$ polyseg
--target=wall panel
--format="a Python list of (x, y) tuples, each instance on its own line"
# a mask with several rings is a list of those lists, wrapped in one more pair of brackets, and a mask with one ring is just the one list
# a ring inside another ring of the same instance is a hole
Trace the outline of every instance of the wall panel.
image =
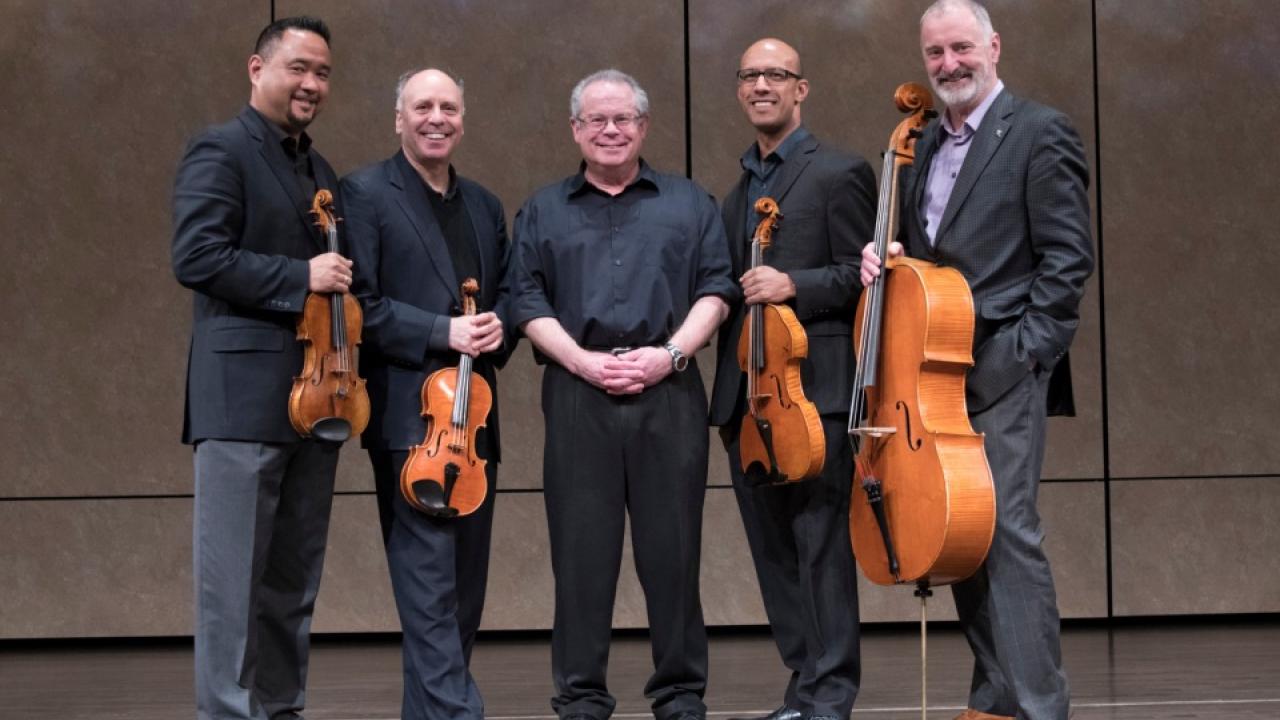
[(1276, 473), (1280, 465), (1280, 371), (1273, 354), (1280, 342), (1280, 326), (1269, 319), (1269, 309), (1280, 302), (1280, 255), (1274, 248), (1273, 200), (1280, 191), (1280, 176), (1271, 171), (1280, 161), (1268, 120), (1280, 114), (1280, 68), (1274, 60), (1280, 49), (1280, 21), (1268, 0), (1172, 0), (1155, 4), (1098, 0), (1098, 79), (1105, 180), (1102, 199), (1107, 269), (1108, 370), (1112, 471), (1114, 477), (1170, 477)]

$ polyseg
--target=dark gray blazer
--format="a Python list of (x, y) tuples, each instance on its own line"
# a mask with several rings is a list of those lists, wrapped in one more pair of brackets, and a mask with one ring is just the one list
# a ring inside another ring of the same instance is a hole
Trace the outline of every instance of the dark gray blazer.
[[(353, 290), (364, 309), (364, 332), (360, 366), (371, 400), (371, 419), (361, 441), (365, 448), (405, 450), (424, 441), (425, 423), (421, 416), (421, 388), (426, 377), (437, 369), (457, 364), (459, 355), (448, 348), (450, 317), (461, 313), (460, 279), (456, 276), (444, 237), (417, 176), (400, 152), (388, 159), (344, 176), (341, 185), (347, 212), (345, 223), (354, 266)], [(518, 339), (506, 321), (508, 292), (505, 280), (509, 249), (503, 208), (498, 198), (475, 182), (459, 176), (456, 183), (475, 231), (481, 269), (477, 311), (495, 310), (505, 326), (505, 340), (502, 350), (479, 357), (472, 367), (487, 381), (495, 396), (488, 422), (493, 445), (485, 454), (489, 460), (499, 461), (496, 369), (502, 367)]]
[[(772, 246), (765, 253), (765, 263), (791, 276), (797, 291), (791, 304), (808, 335), (809, 354), (801, 366), (802, 386), (821, 414), (848, 413), (854, 364), (850, 331), (861, 285), (859, 279), (860, 251), (873, 235), (876, 207), (875, 175), (864, 159), (826, 147), (812, 136), (800, 143), (794, 156), (782, 164), (774, 193), (783, 215), (774, 234)], [(740, 299), (733, 304), (717, 338), (717, 367), (710, 412), (711, 425), (735, 425), (741, 420), (740, 398), (745, 380), (737, 360), (737, 349), (747, 307)], [(722, 205), (735, 280), (749, 268), (751, 228), (745, 228), (748, 176), (745, 171)]]
[[(301, 371), (303, 354), (296, 336), (296, 320), (309, 289), (309, 258), (326, 251), (325, 242), (309, 213), (312, 198), (304, 197), (283, 148), (259, 115), (247, 106), (233, 121), (207, 129), (190, 142), (176, 175), (173, 202), (172, 267), (178, 281), (194, 291), (193, 323), (187, 375), (183, 441), (190, 444), (206, 438), (264, 442), (293, 442), (299, 439), (288, 418), (288, 403), (294, 377)], [(317, 186), (337, 192), (337, 178), (329, 164), (313, 149), (310, 153)], [(338, 217), (343, 213), (340, 195), (334, 207)]]
[(1029, 371), (1033, 360), (1044, 370), (1055, 372), (1050, 384), (1050, 412), (1070, 415), (1073, 407), (1067, 351), (1078, 325), (1078, 306), (1094, 264), (1087, 197), (1088, 168), (1082, 143), (1067, 117), (1056, 110), (1013, 96), (1006, 89), (996, 98), (975, 134), (936, 234), (936, 246), (930, 247), (920, 208), (932, 155), (939, 146), (941, 132), (937, 118), (929, 124), (917, 144), (915, 164), (904, 192), (901, 234), (908, 255), (959, 269), (969, 283), (975, 304), (974, 365), (967, 379), (968, 410), (972, 413), (987, 409)]

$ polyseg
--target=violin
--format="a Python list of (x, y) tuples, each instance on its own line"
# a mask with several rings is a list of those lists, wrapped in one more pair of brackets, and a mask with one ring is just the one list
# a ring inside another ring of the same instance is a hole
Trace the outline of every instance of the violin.
[[(740, 435), (740, 457), (745, 479), (749, 485), (795, 482), (818, 475), (825, 462), (825, 437), (816, 406), (805, 398), (800, 379), (800, 362), (808, 353), (807, 334), (791, 308), (781, 304), (753, 304), (738, 343), (738, 361), (747, 378), (747, 413), (743, 416)], [(782, 215), (776, 200), (762, 196), (753, 208), (762, 217), (753, 235), (751, 269), (764, 265), (763, 252), (772, 244), (772, 235)]]
[(971, 349), (975, 318), (970, 289), (960, 271), (905, 257), (887, 259), (888, 242), (896, 235), (899, 169), (914, 163), (914, 144), (933, 113), (930, 92), (916, 83), (906, 83), (898, 87), (894, 97), (899, 110), (911, 114), (893, 130), (882, 169), (874, 249), (886, 270), (863, 292), (855, 315), (854, 342), (857, 365), (848, 429), (855, 456), (854, 492), (850, 512), (850, 529), (856, 558), (866, 577), (877, 584), (916, 583), (921, 594), (930, 586), (956, 582), (971, 576), (986, 558), (994, 532), (995, 494), (982, 436), (973, 432), (965, 404), (965, 375), (973, 363)]
[[(473, 357), (462, 352), (457, 366), (438, 370), (426, 378), (421, 391), (422, 415), (427, 422), (423, 443), (413, 447), (401, 473), (400, 491), (410, 506), (430, 515), (441, 517), (465, 516), (479, 508), (487, 496), (486, 461), (475, 453), (477, 433), (484, 426), (492, 405), (492, 393), (487, 381), (473, 370)], [(480, 288), (475, 278), (467, 278), (461, 285), (463, 315), (476, 315), (475, 296)]]
[[(289, 415), (291, 423), (300, 436), (338, 443), (363, 432), (370, 418), (370, 404), (364, 380), (358, 376), (354, 349), (361, 341), (362, 313), (358, 301), (349, 293), (312, 293), (307, 296), (297, 323), (297, 339), (304, 344), (304, 364), (301, 374), (295, 378), (289, 401)], [(320, 188), (314, 197), (311, 212), (316, 218), (316, 223), (326, 235), (328, 252), (338, 252), (337, 220), (333, 212), (334, 197), (328, 189)]]

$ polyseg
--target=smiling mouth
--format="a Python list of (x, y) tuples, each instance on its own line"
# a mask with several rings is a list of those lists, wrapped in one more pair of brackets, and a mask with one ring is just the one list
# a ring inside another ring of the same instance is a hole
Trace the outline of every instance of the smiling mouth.
[(426, 139), (431, 140), (443, 140), (449, 136), (443, 133), (432, 132), (422, 134)]

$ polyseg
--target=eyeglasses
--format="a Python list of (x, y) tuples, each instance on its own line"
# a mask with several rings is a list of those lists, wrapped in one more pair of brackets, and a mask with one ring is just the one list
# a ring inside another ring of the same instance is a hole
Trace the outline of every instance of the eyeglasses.
[(783, 68), (774, 67), (762, 69), (741, 69), (735, 74), (740, 84), (754, 84), (763, 75), (767, 83), (775, 85), (785, 83), (789, 78), (803, 79), (803, 76)]
[(604, 130), (610, 122), (619, 130), (625, 130), (640, 122), (646, 116), (639, 114), (626, 114), (613, 116), (595, 115), (583, 117), (575, 117), (574, 120), (581, 126), (597, 132)]

